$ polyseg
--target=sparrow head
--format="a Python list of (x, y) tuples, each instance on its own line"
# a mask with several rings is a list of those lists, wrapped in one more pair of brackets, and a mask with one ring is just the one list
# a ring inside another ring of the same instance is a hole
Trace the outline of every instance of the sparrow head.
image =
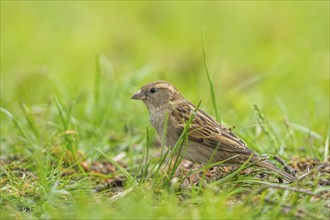
[(137, 92), (131, 97), (132, 99), (141, 100), (145, 103), (149, 110), (152, 108), (158, 108), (169, 103), (180, 99), (183, 98), (182, 96), (173, 85), (165, 81), (157, 81), (155, 82), (149, 83), (145, 85)]

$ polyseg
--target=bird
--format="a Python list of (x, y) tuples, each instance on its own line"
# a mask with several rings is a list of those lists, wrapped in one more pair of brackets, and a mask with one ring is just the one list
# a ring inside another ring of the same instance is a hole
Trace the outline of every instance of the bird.
[(173, 150), (185, 131), (187, 142), (186, 147), (176, 153), (183, 158), (192, 162), (201, 164), (214, 163), (226, 161), (220, 165), (239, 165), (245, 162), (270, 170), (281, 176), (285, 180), (289, 182), (295, 182), (295, 177), (284, 171), (278, 168), (267, 159), (260, 157), (257, 153), (250, 149), (244, 141), (233, 133), (231, 129), (225, 127), (204, 111), (185, 99), (183, 95), (170, 83), (166, 81), (155, 81), (145, 85), (130, 98), (143, 101), (148, 110), (151, 123), (166, 146)]

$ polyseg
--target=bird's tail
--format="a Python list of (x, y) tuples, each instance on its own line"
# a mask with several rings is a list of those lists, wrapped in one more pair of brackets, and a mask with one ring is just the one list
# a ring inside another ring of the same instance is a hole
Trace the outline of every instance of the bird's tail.
[(270, 162), (266, 160), (263, 160), (256, 163), (257, 166), (265, 168), (270, 170), (278, 174), (283, 177), (286, 181), (290, 182), (294, 182), (296, 179), (295, 177), (286, 172), (282, 170), (281, 170), (274, 165)]

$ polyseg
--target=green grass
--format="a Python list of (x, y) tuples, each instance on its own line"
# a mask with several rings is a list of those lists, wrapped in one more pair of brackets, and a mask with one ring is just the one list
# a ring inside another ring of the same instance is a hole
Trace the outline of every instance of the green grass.
[[(291, 164), (308, 165), (308, 159), (319, 164), (329, 158), (329, 1), (273, 2), (67, 2), (1, 1), (1, 182), (0, 219), (63, 218), (109, 219), (128, 218), (152, 219), (169, 218), (273, 219), (284, 218), (329, 219), (329, 184), (324, 181), (329, 175), (318, 170), (298, 183), (287, 185), (277, 184), (273, 174), (261, 179), (256, 176), (262, 172), (258, 167), (250, 169), (245, 166), (214, 179), (206, 176), (207, 167), (197, 168), (175, 175), (174, 169), (164, 170), (161, 165), (166, 164), (172, 153), (161, 144), (149, 121), (147, 111), (143, 104), (129, 99), (144, 83), (161, 79), (170, 81), (191, 101), (229, 126), (237, 126), (232, 130), (259, 154), (278, 155)], [(187, 180), (198, 173), (204, 181), (186, 185)]]

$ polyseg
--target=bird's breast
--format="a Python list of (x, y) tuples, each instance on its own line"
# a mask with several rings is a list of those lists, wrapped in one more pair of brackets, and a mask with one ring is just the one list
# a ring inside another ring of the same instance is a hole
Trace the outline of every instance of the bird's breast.
[(169, 120), (169, 116), (170, 116), (168, 111), (160, 109), (152, 111), (150, 111), (150, 120), (153, 127), (155, 128), (161, 139), (168, 147), (173, 147), (175, 144), (177, 140), (179, 135), (177, 134), (175, 126), (173, 125), (171, 120)]
[(150, 112), (150, 121), (152, 125), (157, 131), (159, 134), (163, 133), (164, 129), (166, 113), (166, 111), (162, 111), (161, 109), (151, 109)]

